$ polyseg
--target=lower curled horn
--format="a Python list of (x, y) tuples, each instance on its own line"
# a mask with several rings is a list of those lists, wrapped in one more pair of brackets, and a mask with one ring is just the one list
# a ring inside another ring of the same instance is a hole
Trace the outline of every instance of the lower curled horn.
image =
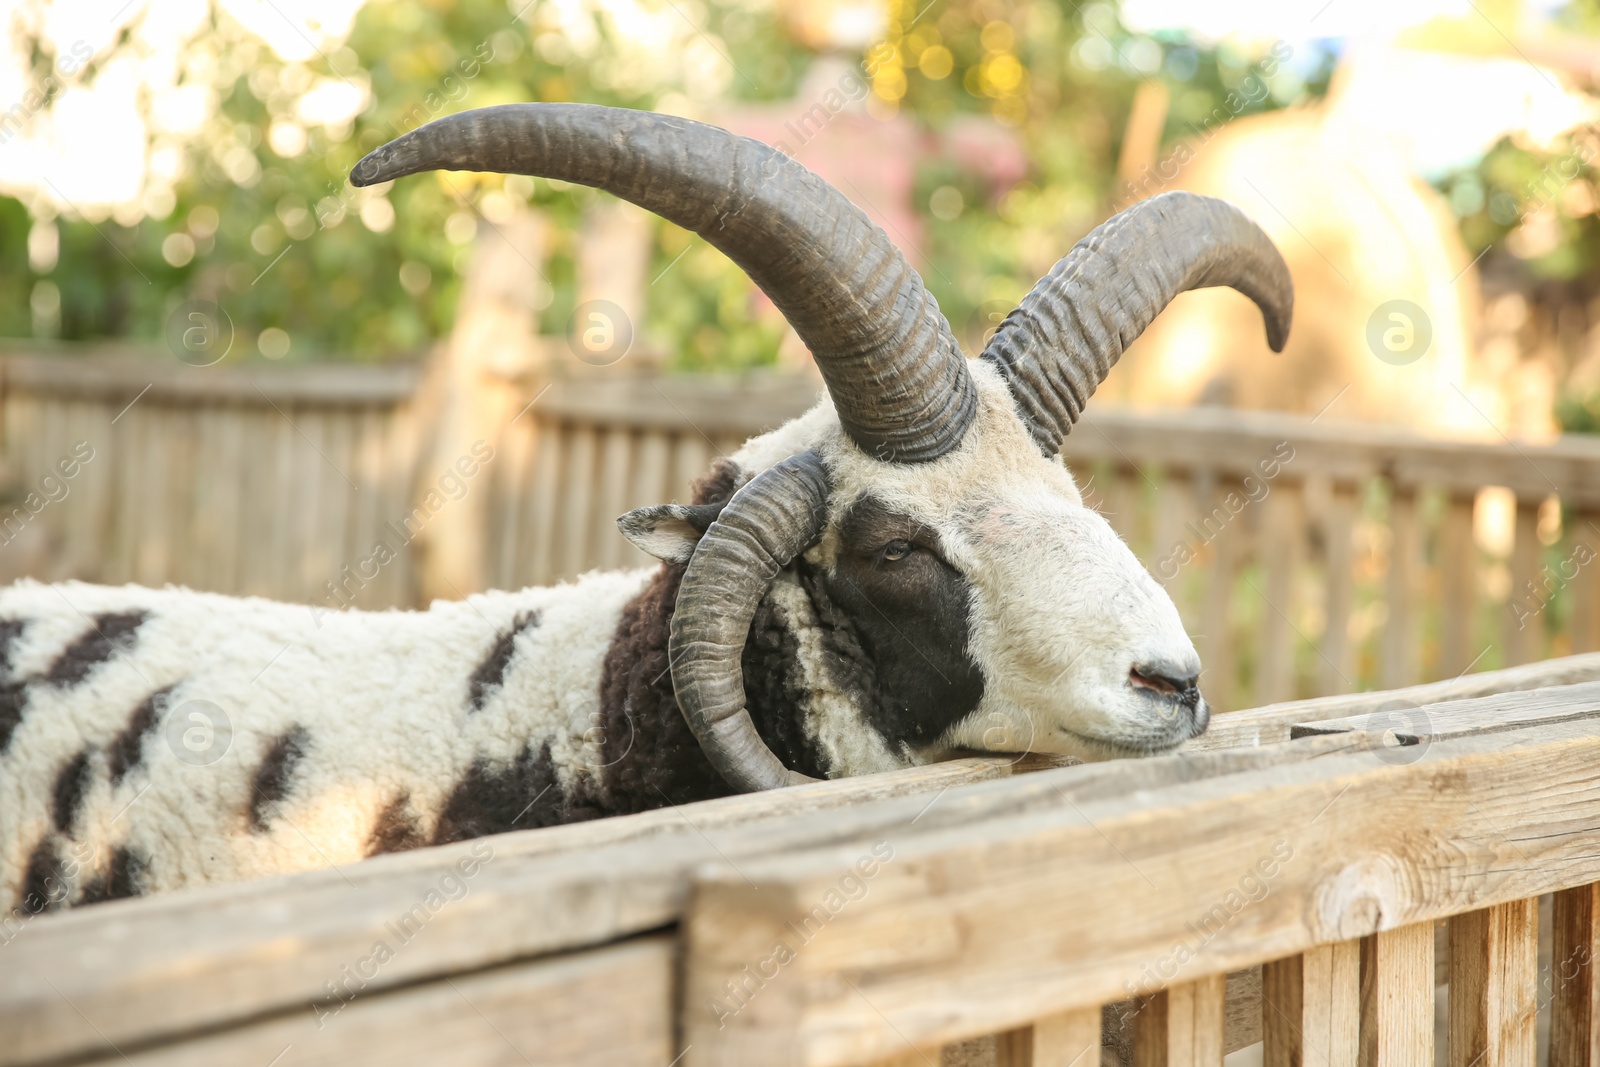
[(780, 570), (818, 540), (825, 522), (829, 490), (828, 474), (819, 454), (808, 450), (759, 474), (733, 497), (700, 540), (684, 574), (671, 623), (669, 653), (674, 688), (681, 711), (713, 767), (735, 790), (751, 792), (817, 780), (786, 768), (762, 740), (746, 707), (741, 658), (756, 608)]

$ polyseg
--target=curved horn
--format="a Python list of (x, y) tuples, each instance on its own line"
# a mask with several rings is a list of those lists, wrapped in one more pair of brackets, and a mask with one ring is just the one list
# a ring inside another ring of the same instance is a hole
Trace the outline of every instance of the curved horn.
[(1062, 258), (1000, 326), (981, 356), (1001, 371), (1037, 444), (1047, 457), (1056, 455), (1091, 395), (1126, 349), (1177, 294), (1195, 288), (1230, 285), (1252, 299), (1263, 313), (1270, 348), (1281, 352), (1287, 338), (1293, 309), (1293, 285), (1287, 267), (1270, 238), (1238, 208), (1224, 201), (1184, 192), (1168, 192), (1138, 203), (1101, 224)]
[(956, 447), (976, 413), (976, 393), (964, 357), (937, 303), (888, 237), (834, 187), (774, 148), (706, 124), (645, 112), (583, 104), (511, 104), (472, 110), (432, 122), (368, 154), (351, 172), (351, 184), (364, 186), (431, 169), (490, 171), (543, 176), (600, 188), (699, 234), (741, 267), (772, 300), (814, 354), (844, 428), (859, 446), (882, 459), (900, 462), (932, 460)]
[(809, 450), (766, 470), (739, 490), (701, 538), (684, 574), (671, 623), (668, 655), (678, 704), (701, 747), (719, 773), (735, 790), (750, 792), (815, 780), (786, 768), (762, 741), (746, 708), (741, 659), (757, 605), (780, 570), (816, 541), (825, 521), (829, 482), (820, 454)]

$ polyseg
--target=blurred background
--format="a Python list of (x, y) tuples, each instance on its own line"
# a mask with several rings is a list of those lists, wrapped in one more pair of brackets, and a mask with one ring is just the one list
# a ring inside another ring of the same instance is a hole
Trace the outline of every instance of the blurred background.
[(1600, 96), (1600, 4), (1494, 0), (1124, 0), (318, 0), (10, 0), (0, 70), (0, 575), (168, 583), (306, 601), (315, 610), (403, 605), (644, 562), (610, 522), (626, 508), (680, 497), (713, 457), (808, 407), (820, 385), (804, 348), (738, 268), (687, 232), (589, 190), (543, 180), (452, 172), (356, 191), (345, 176), (363, 153), (437, 116), (507, 101), (576, 101), (646, 108), (713, 122), (774, 144), (833, 182), (889, 232), (912, 259), (970, 351), (1073, 243), (1119, 208), (1171, 188), (1222, 196), (1244, 207), (1278, 242), (1298, 285), (1295, 330), (1283, 355), (1268, 351), (1254, 307), (1230, 291), (1181, 296), (1116, 368), (1066, 450), (1083, 487), (1176, 596), (1207, 661), (1207, 690), (1221, 707), (1418, 681), (1600, 647), (1600, 438)]

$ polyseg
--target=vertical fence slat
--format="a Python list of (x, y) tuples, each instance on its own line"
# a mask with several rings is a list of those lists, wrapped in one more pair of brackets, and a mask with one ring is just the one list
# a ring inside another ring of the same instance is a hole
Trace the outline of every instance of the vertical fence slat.
[(583, 568), (594, 566), (613, 568), (620, 567), (625, 557), (623, 551), (631, 546), (616, 528), (615, 520), (629, 509), (628, 492), (634, 447), (633, 436), (626, 425), (607, 427), (603, 437), (595, 512), (591, 530), (595, 543)]
[(1549, 1067), (1600, 1067), (1600, 982), (1596, 982), (1596, 956), (1600, 951), (1600, 882), (1556, 893), (1553, 908), (1553, 989)]
[(1473, 496), (1452, 494), (1446, 503), (1441, 534), (1441, 652), (1440, 675), (1447, 678), (1456, 677), (1469, 667), (1479, 650), (1472, 647), (1477, 600), (1477, 551), (1473, 534)]
[(1382, 688), (1400, 688), (1420, 681), (1417, 651), (1419, 646), (1415, 614), (1416, 593), (1421, 551), (1417, 511), (1417, 495), (1413, 487), (1395, 485), (1391, 499), (1390, 516), (1390, 546), (1386, 593), (1387, 620), (1383, 637)]
[(1100, 1067), (1101, 1010), (1094, 1008), (1066, 1012), (1038, 1020), (1032, 1025), (997, 1035), (995, 1067)]
[(1266, 964), (1263, 968), (1263, 1013), (1264, 1067), (1356, 1067), (1359, 1053), (1360, 941), (1346, 941), (1314, 948), (1300, 955)]
[(1147, 999), (1134, 1021), (1134, 1067), (1221, 1067), (1224, 1055), (1224, 1012), (1226, 976), (1219, 974), (1191, 982), (1175, 985)]
[(532, 488), (528, 496), (531, 559), (529, 582), (536, 584), (548, 583), (555, 578), (555, 531), (557, 527), (565, 436), (564, 428), (558, 422), (539, 420), (535, 449), (535, 471)]
[(1263, 591), (1264, 604), (1255, 697), (1258, 706), (1293, 699), (1295, 695), (1294, 656), (1297, 635), (1293, 623), (1293, 602), (1294, 580), (1303, 556), (1307, 533), (1305, 526), (1302, 495), (1299, 486), (1285, 482), (1273, 487), (1265, 501), (1264, 534), (1260, 541), (1265, 571)]
[(1521, 604), (1525, 609), (1541, 603), (1536, 596), (1541, 559), (1541, 545), (1537, 536), (1539, 502), (1518, 499), (1516, 506), (1515, 531), (1511, 559), (1511, 582), (1510, 601), (1503, 613), (1503, 653), (1505, 666), (1514, 666), (1534, 661), (1542, 655), (1545, 620), (1542, 613), (1512, 610), (1514, 605)]
[(1450, 920), (1449, 999), (1449, 1065), (1455, 1067), (1536, 1067), (1537, 1013), (1538, 899), (1530, 898), (1459, 915)]
[(1358, 689), (1354, 675), (1354, 650), (1349, 638), (1349, 627), (1353, 604), (1353, 535), (1357, 509), (1356, 487), (1348, 484), (1335, 484), (1329, 493), (1322, 521), (1326, 557), (1325, 592), (1326, 622), (1321, 644), (1319, 695), (1354, 691)]
[(572, 578), (584, 570), (594, 548), (591, 540), (595, 535), (592, 525), (593, 500), (596, 494), (595, 476), (598, 447), (596, 428), (588, 425), (578, 425), (571, 430), (567, 474), (560, 539), (562, 550), (559, 577)]
[[(1245, 536), (1242, 519), (1220, 523), (1208, 517), (1202, 520), (1202, 526), (1211, 535), (1212, 563), (1206, 589), (1199, 638), (1202, 662), (1210, 667), (1204, 678), (1205, 692), (1212, 705), (1219, 710), (1233, 710), (1238, 685), (1237, 666), (1235, 661), (1231, 611), (1242, 552), (1240, 542)], [(1232, 514), (1225, 503), (1239, 492), (1234, 482), (1221, 481), (1212, 497), (1211, 506), (1225, 516)]]
[(1569, 566), (1577, 568), (1570, 583), (1571, 613), (1571, 653), (1581, 653), (1600, 649), (1600, 514), (1592, 511), (1575, 511), (1566, 515), (1565, 522), (1571, 562)]
[(1360, 1064), (1364, 1067), (1424, 1067), (1433, 1063), (1434, 959), (1434, 930), (1431, 922), (1421, 922), (1367, 936), (1361, 940), (1361, 973)]

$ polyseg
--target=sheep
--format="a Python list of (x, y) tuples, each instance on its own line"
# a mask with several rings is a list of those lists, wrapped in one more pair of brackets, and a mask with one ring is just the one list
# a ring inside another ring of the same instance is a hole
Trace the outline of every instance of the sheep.
[(836, 190), (782, 152), (711, 126), (651, 113), (577, 104), (513, 104), (468, 111), (424, 126), (370, 153), (351, 172), (360, 187), (436, 168), (540, 175), (601, 188), (696, 232), (739, 264), (773, 300), (814, 355), (830, 394), (806, 413), (712, 464), (687, 502), (646, 507), (619, 518), (622, 533), (662, 562), (655, 569), (592, 574), (556, 587), (485, 593), (419, 611), (339, 612), (192, 591), (23, 581), (0, 592), (0, 897), (25, 912), (347, 863), (386, 852), (940, 760), (964, 751), (1039, 751), (1099, 759), (1167, 752), (1205, 730), (1211, 712), (1197, 685), (1201, 663), (1172, 602), (1079, 491), (1060, 455), (1062, 442), (1120, 353), (1179, 291), (1231, 285), (1260, 306), (1272, 347), (1282, 348), (1292, 315), (1292, 283), (1273, 243), (1234, 206), (1185, 193), (1162, 194), (1119, 213), (1076, 244), (1005, 320), (979, 358), (968, 360), (923, 282), (884, 233)]

